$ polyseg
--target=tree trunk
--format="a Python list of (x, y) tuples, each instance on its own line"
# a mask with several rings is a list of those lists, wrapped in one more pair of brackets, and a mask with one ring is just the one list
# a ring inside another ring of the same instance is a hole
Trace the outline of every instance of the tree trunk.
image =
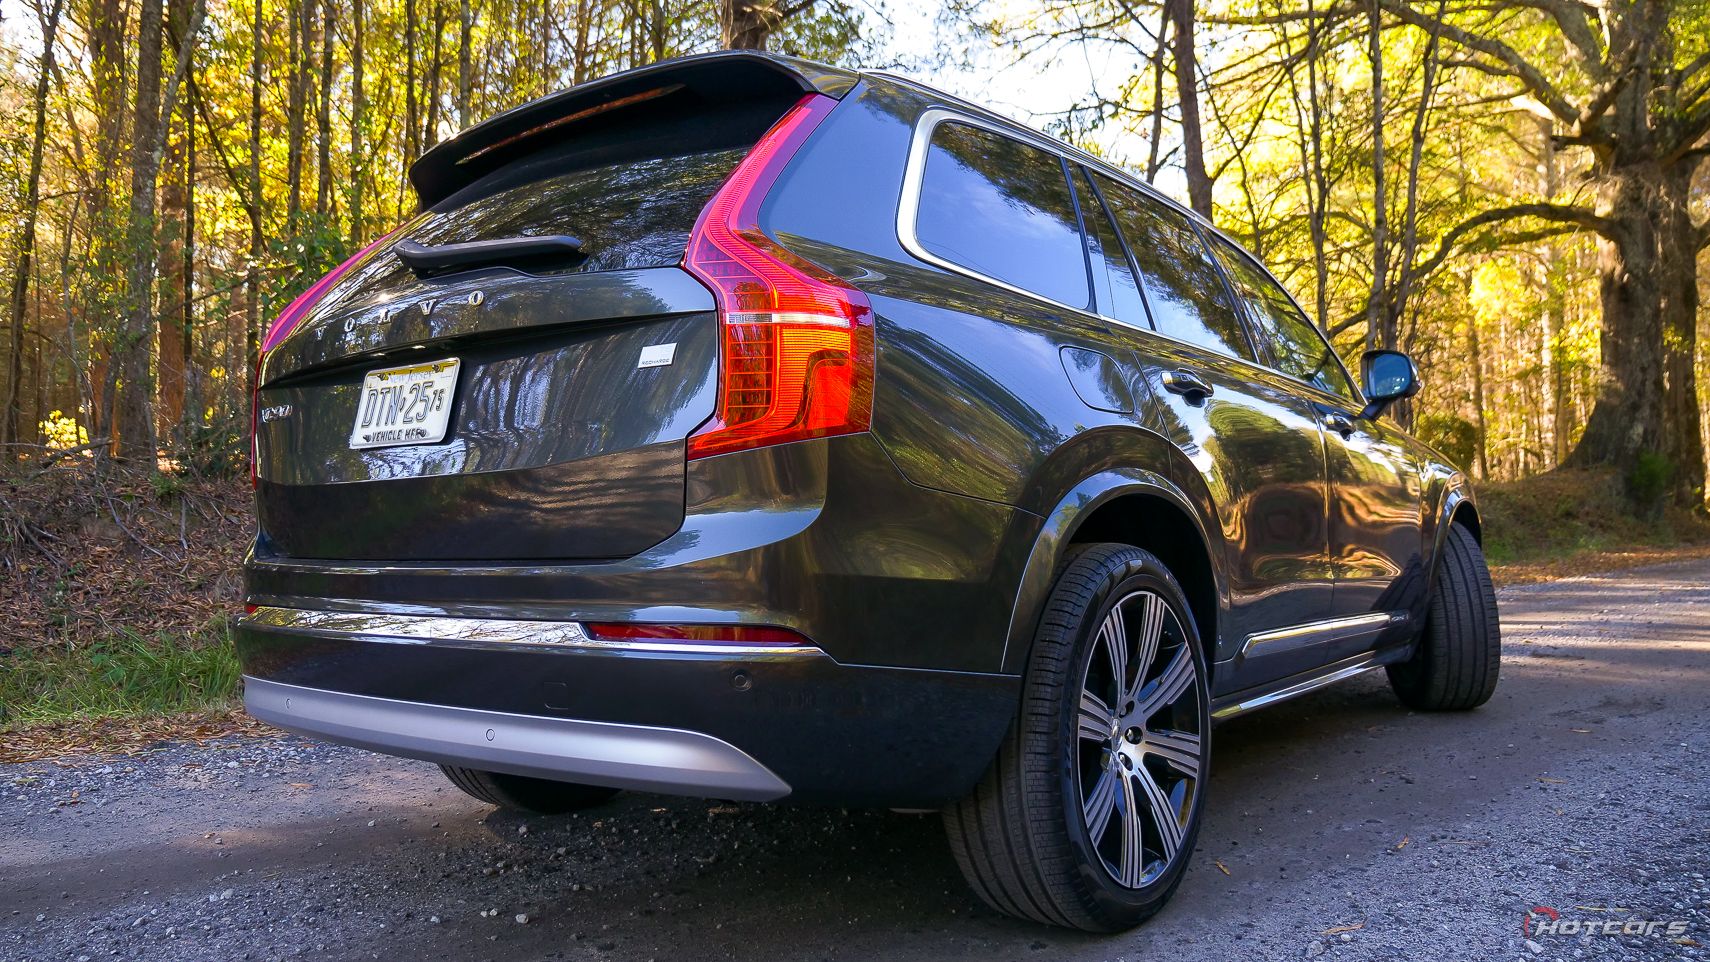
[(153, 381), (150, 361), (153, 330), (152, 293), (155, 247), (155, 192), (158, 169), (156, 147), (160, 117), (163, 15), (162, 0), (144, 0), (140, 3), (136, 106), (133, 124), (132, 174), (128, 242), (132, 249), (126, 281), (125, 321), (116, 344), (115, 357), (119, 375), (113, 408), (120, 455), (142, 461), (151, 468), (156, 448), (153, 418)]
[(199, 396), (194, 360), (194, 333), (196, 222), (195, 211), (197, 154), (195, 112), (191, 103), (186, 100), (186, 124), (184, 216), (181, 265), (182, 313), (180, 323), (182, 340), (180, 353), (183, 363), (183, 388), (180, 400), (180, 422), (186, 430), (200, 420), (196, 402)]
[(288, 61), (290, 65), (287, 112), (287, 222), (294, 230), (302, 210), (302, 178), (305, 149), (309, 63), (308, 23), (313, 0), (296, 0), (287, 6), (289, 26)]
[(352, 0), (351, 62), (352, 66), (352, 100), (350, 126), (350, 217), (352, 228), (352, 247), (361, 247), (366, 237), (366, 212), (363, 194), (363, 129), (366, 107), (364, 87), (364, 0)]
[(720, 6), (721, 22), (721, 46), (727, 49), (750, 50), (765, 50), (769, 35), (777, 26), (776, 8), (770, 0), (721, 0)]
[(467, 128), (472, 122), (472, 37), (473, 21), (472, 0), (460, 0), (459, 15), (458, 78), (457, 103), (459, 129)]
[(416, 48), (419, 25), (416, 4), (417, 0), (404, 0), (405, 25), (404, 34), (405, 70), (405, 163), (412, 163), (420, 154), (420, 123), (417, 88), (417, 53)]
[[(1327, 27), (1315, 18), (1309, 22), (1307, 64), (1310, 152), (1309, 158), (1311, 207), (1309, 214), (1309, 229), (1313, 252), (1314, 274), (1314, 318), (1319, 329), (1328, 335), (1329, 290), (1328, 241), (1327, 223), (1329, 207), (1329, 187), (1323, 148), (1323, 107), (1319, 76), (1323, 44), (1321, 33)], [(1308, 0), (1308, 11), (1312, 11), (1312, 0)]]
[(440, 96), (443, 59), (443, 37), (446, 21), (446, 14), (441, 0), (435, 0), (433, 11), (433, 22), (432, 59), (428, 77), (427, 113), (423, 148), (424, 152), (438, 144), (440, 120)]
[[(1468, 329), (1468, 362), (1471, 370), (1476, 434), (1476, 458), (1479, 479), (1484, 482), (1490, 480), (1489, 444), (1483, 355), (1481, 339), (1476, 314), (1469, 314), (1466, 321)], [(1464, 297), (1470, 303), (1473, 287), (1473, 278), (1470, 269), (1464, 277)]]
[(1367, 349), (1394, 349), (1396, 328), (1388, 292), (1388, 231), (1383, 92), (1383, 58), (1380, 9), (1376, 0), (1372, 0), (1369, 14), (1368, 55), (1371, 72), (1372, 189), (1373, 195), (1372, 270), (1366, 343)]
[(811, 9), (814, 0), (798, 0), (794, 5), (785, 0), (720, 0), (721, 46), (728, 49), (765, 50), (770, 36), (792, 17)]
[(331, 115), (333, 64), (336, 43), (333, 0), (327, 0), (322, 5), (318, 71), (319, 75), (319, 93), (316, 118), (317, 152), (317, 213), (326, 218), (333, 216), (335, 196), (331, 159), (332, 134)]
[(577, 0), (575, 23), (576, 34), (572, 49), (572, 84), (581, 84), (590, 78), (590, 44), (592, 29), (591, 0)]
[(263, 57), (263, 0), (254, 0), (252, 24), (249, 184), (247, 211), (250, 224), (250, 239), (246, 281), (245, 343), (246, 347), (245, 361), (252, 388), (258, 362), (262, 303), (261, 278), (260, 269), (264, 253), (262, 217), (261, 142)]
[[(123, 120), (126, 114), (127, 92), (125, 64), (128, 59), (128, 20), (122, 0), (94, 0), (87, 15), (90, 57), (96, 115), (95, 165), (89, 197), (89, 222), (92, 275), (96, 278), (115, 277), (121, 270), (120, 258), (123, 247), (116, 198), (120, 196), (118, 176), (121, 166)], [(111, 436), (110, 416), (113, 383), (117, 375), (108, 340), (91, 344), (89, 429), (91, 437)], [(96, 282), (86, 286), (81, 308), (89, 312), (87, 322), (92, 332), (99, 327), (113, 334), (111, 319), (120, 315), (123, 306), (114, 301), (110, 286)]]
[[(30, 151), (23, 222), (17, 245), (17, 260), (11, 289), (9, 327), (10, 345), (5, 414), (0, 423), (0, 446), (20, 441), (20, 400), (24, 331), (30, 279), (32, 273), (46, 128), (46, 107), (50, 80), (54, 70), (54, 49), (64, 0), (55, 0), (48, 12), (43, 30), (43, 45), (33, 103), (34, 123)], [(11, 461), (13, 452), (6, 448), (2, 453)]]
[(1703, 446), (1692, 359), (1696, 345), (1696, 232), (1692, 230), (1688, 205), (1692, 166), (1681, 162), (1665, 169), (1650, 161), (1617, 168), (1608, 175), (1603, 207), (1611, 227), (1599, 242), (1601, 304), (1601, 376), (1594, 408), (1582, 436), (1567, 463), (1573, 466), (1612, 465), (1626, 474), (1631, 484), (1640, 456), (1665, 457), (1673, 470), (1672, 495), (1685, 501), (1702, 491), (1704, 481)]
[(1194, 44), (1194, 0), (1166, 0), (1174, 30), (1173, 51), (1182, 129), (1182, 145), (1186, 178), (1191, 208), (1209, 221), (1213, 216), (1213, 183), (1205, 166), (1201, 114), (1199, 104), (1196, 54)]
[[(159, 302), (162, 309), (157, 326), (157, 390), (155, 405), (157, 438), (168, 438), (181, 417), (187, 377), (184, 322), (189, 294), (183, 283), (185, 227), (189, 219), (187, 149), (191, 115), (187, 103), (183, 115), (186, 122), (184, 134), (174, 141), (171, 133), (174, 117), (163, 112), (161, 120), (163, 134), (170, 146), (163, 170), (166, 175), (159, 187), (159, 204), (162, 220), (168, 227), (162, 232), (159, 261), (162, 268), (159, 280)], [(181, 32), (187, 25), (189, 6), (188, 0), (169, 0), (167, 17), (173, 32)], [(174, 265), (178, 270), (166, 271), (166, 265)]]
[(1153, 184), (1162, 166), (1161, 158), (1162, 129), (1164, 110), (1164, 96), (1163, 67), (1166, 55), (1171, 11), (1166, 6), (1161, 12), (1161, 17), (1157, 30), (1157, 42), (1154, 48), (1150, 63), (1152, 74), (1152, 98), (1148, 155), (1145, 170), (1145, 179), (1148, 184)]

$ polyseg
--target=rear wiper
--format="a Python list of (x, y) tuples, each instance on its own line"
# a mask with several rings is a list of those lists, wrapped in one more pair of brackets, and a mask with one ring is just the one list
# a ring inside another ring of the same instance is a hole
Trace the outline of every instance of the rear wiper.
[(542, 235), (495, 239), (438, 245), (425, 245), (406, 239), (396, 243), (391, 250), (418, 276), (425, 277), (482, 266), (503, 265), (519, 267), (585, 256), (581, 239), (565, 235)]

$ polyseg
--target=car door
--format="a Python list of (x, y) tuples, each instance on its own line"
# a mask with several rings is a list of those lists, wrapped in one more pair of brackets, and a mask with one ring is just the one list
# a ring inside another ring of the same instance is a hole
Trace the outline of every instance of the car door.
[(1384, 630), (1405, 619), (1423, 585), (1421, 472), (1400, 431), (1377, 420), (1360, 417), (1364, 402), (1330, 345), (1270, 274), (1238, 248), (1218, 238), (1213, 244), (1257, 334), (1270, 353), (1269, 364), (1294, 380), (1321, 422), (1326, 443), (1330, 494), (1330, 552), (1337, 579), (1332, 608), (1339, 627), (1326, 639), (1325, 660), (1336, 660), (1380, 644)]
[(1221, 561), (1231, 602), (1227, 624), (1220, 626), (1217, 661), (1235, 660), (1232, 670), (1219, 670), (1219, 690), (1238, 690), (1311, 668), (1310, 655), (1279, 645), (1252, 659), (1241, 656), (1254, 638), (1277, 629), (1330, 618), (1333, 588), (1326, 524), (1326, 466), (1323, 441), (1315, 413), (1286, 380), (1263, 368), (1202, 237), (1185, 215), (1132, 187), (1094, 171), (1091, 177), (1107, 217), (1089, 217), (1090, 228), (1109, 233), (1113, 218), (1122, 242), (1106, 240), (1107, 249), (1124, 250), (1125, 256), (1105, 259), (1112, 290), (1110, 316), (1121, 324), (1133, 348), (1133, 360), (1158, 404), (1161, 429), (1186, 456), (1183, 470), (1196, 476), (1177, 479), (1185, 490), (1203, 492), (1222, 532)]

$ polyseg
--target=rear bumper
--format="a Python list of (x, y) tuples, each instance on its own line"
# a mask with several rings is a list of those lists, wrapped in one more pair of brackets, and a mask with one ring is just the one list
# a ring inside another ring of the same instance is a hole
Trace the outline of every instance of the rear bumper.
[(705, 734), (674, 729), (522, 715), (426, 704), (328, 691), (245, 677), (245, 709), (254, 717), (285, 729), (378, 752), (493, 771), (627, 789), (760, 801), (778, 800), (789, 793), (790, 787), (750, 756), (730, 744)]
[(246, 705), (256, 717), (305, 734), (388, 754), (568, 781), (708, 797), (763, 800), (782, 798), (843, 804), (933, 807), (965, 795), (977, 782), (1006, 730), (1017, 702), (1018, 678), (1010, 675), (844, 665), (817, 648), (722, 647), (711, 645), (606, 642), (589, 639), (576, 623), (315, 610), (271, 607), (239, 622), (235, 635), (246, 676)]
[[(840, 663), (981, 672), (1000, 671), (1019, 581), (1042, 520), (1010, 507), (917, 486), (904, 479), (871, 435), (854, 435), (768, 447), (689, 462), (683, 527), (662, 542), (632, 557), (607, 559), (424, 561), (407, 555), (390, 562), (290, 558), (262, 536), (246, 564), (247, 599), (251, 604), (371, 613), (428, 613), (453, 617), (599, 622), (739, 623), (785, 627), (803, 634)], [(427, 529), (441, 524), (440, 509), (382, 481), (349, 486), (378, 512), (411, 509)], [(613, 506), (607, 523), (625, 525), (619, 506)], [(326, 522), (361, 532), (339, 517)], [(549, 511), (539, 524), (553, 524)]]

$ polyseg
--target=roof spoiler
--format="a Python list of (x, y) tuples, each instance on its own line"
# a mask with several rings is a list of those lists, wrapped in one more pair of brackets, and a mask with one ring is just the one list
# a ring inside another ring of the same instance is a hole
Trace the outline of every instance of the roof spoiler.
[(537, 136), (587, 117), (688, 89), (712, 102), (736, 102), (771, 96), (817, 92), (839, 99), (855, 85), (859, 75), (842, 69), (798, 59), (745, 51), (725, 51), (671, 59), (585, 83), (512, 108), (469, 128), (425, 153), (410, 168), (409, 175), (423, 209), (433, 206), (506, 163), (515, 154), (538, 146)]

